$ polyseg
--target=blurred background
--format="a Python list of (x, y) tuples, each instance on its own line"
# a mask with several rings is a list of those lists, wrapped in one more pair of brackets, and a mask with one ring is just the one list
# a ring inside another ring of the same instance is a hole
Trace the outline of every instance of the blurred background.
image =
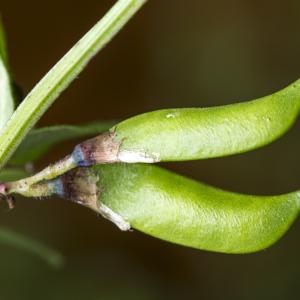
[[(98, 120), (121, 119), (151, 110), (174, 107), (197, 107), (219, 105), (248, 100), (266, 95), (280, 89), (299, 78), (300, 62), (299, 0), (186, 1), (172, 0), (157, 1), (151, 0), (144, 7), (115, 39), (91, 62), (88, 67), (41, 119), (38, 126), (61, 124), (78, 124)], [(59, 250), (66, 258), (64, 268), (54, 270), (37, 257), (12, 248), (0, 246), (0, 298), (6, 300), (23, 299), (106, 300), (124, 299), (137, 300), (169, 299), (299, 299), (298, 280), (299, 276), (300, 228), (299, 220), (276, 245), (260, 253), (247, 255), (225, 255), (191, 249), (167, 243), (136, 232), (122, 233), (112, 224), (85, 208), (57, 199), (42, 201), (24, 199), (18, 201), (16, 209), (9, 213), (1, 206), (0, 225), (37, 239)], [(49, 69), (115, 2), (110, 0), (88, 0), (76, 2), (69, 0), (36, 1), (1, 0), (0, 8), (8, 36), (11, 64), (15, 78), (26, 94)], [(264, 148), (248, 153), (231, 157), (164, 165), (165, 167), (198, 180), (226, 189), (244, 193), (261, 194), (277, 194), (300, 189), (299, 146), (300, 121), (283, 138)], [(67, 154), (78, 141), (73, 141), (58, 146), (37, 165), (38, 170)]]

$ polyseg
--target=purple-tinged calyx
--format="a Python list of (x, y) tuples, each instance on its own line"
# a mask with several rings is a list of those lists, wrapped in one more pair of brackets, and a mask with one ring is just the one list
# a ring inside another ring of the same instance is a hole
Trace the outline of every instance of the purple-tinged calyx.
[(75, 147), (72, 153), (72, 157), (79, 167), (83, 167), (90, 166), (96, 164), (114, 163), (118, 161), (118, 155), (121, 142), (114, 141), (115, 133), (109, 132), (100, 135), (96, 137), (83, 142)]
[(75, 147), (73, 152), (71, 156), (75, 162), (79, 167), (85, 167), (97, 164), (101, 164), (121, 162), (128, 163), (154, 163), (160, 161), (158, 154), (154, 153), (148, 153), (142, 149), (122, 149), (122, 141), (116, 141), (116, 132), (107, 132), (96, 137), (83, 142)]
[(104, 205), (101, 201), (101, 190), (98, 186), (99, 175), (91, 168), (83, 167), (79, 167), (81, 168), (76, 168), (62, 175), (55, 179), (45, 183), (43, 183), (48, 185), (48, 190), (57, 195), (63, 198), (71, 201), (75, 203), (80, 204), (89, 208), (95, 211), (118, 226), (121, 230), (126, 231), (130, 229), (130, 224), (124, 220), (121, 216), (114, 212), (108, 207)]

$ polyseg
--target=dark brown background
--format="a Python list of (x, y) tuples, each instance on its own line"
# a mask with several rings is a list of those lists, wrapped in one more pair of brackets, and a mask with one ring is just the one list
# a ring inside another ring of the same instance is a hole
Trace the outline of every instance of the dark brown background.
[[(56, 102), (40, 121), (39, 126), (58, 124), (78, 124), (95, 120), (121, 119), (150, 110), (171, 107), (210, 106), (248, 100), (271, 93), (299, 78), (300, 25), (300, 0), (272, 1), (214, 1), (151, 0), (142, 10), (110, 44), (92, 61), (88, 67)], [(56, 248), (66, 256), (66, 265), (62, 270), (54, 271), (37, 258), (19, 251), (1, 246), (0, 253), (0, 299), (131, 299), (299, 299), (299, 283), (300, 226), (298, 221), (279, 243), (267, 250), (256, 254), (231, 256), (194, 250), (160, 241), (137, 232), (121, 233), (113, 225), (86, 209), (60, 200), (37, 201), (23, 199), (12, 213), (1, 212), (0, 224), (36, 238)], [(26, 94), (45, 73), (107, 10), (115, 1), (71, 1), (1, 0), (0, 10), (6, 25), (9, 42), (10, 58), (16, 79)], [(164, 165), (173, 170), (216, 186), (240, 192), (258, 194), (277, 194), (299, 189), (300, 184), (299, 151), (299, 122), (288, 134), (271, 145), (247, 154), (211, 160)], [(38, 164), (38, 169), (61, 157), (72, 149), (75, 141), (58, 147)]]

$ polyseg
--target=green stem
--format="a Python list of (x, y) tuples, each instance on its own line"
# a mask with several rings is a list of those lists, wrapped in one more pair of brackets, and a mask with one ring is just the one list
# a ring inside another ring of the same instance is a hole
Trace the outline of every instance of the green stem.
[(83, 69), (94, 55), (108, 43), (119, 31), (147, 0), (119, 0), (103, 18), (74, 46), (45, 76), (28, 95), (15, 112), (2, 133), (0, 139), (0, 168), (5, 163), (28, 132), (35, 124), (38, 120), (59, 95)]
[[(47, 167), (40, 172), (30, 177), (25, 178), (17, 181), (11, 182), (5, 184), (6, 189), (6, 193), (10, 194), (13, 193), (18, 193), (24, 196), (29, 196), (34, 197), (36, 190), (34, 186), (38, 183), (45, 180), (50, 180), (58, 176), (63, 174), (72, 169), (76, 167), (76, 163), (73, 158), (70, 154), (60, 161), (54, 164)], [(40, 195), (40, 190), (37, 190), (39, 197)]]

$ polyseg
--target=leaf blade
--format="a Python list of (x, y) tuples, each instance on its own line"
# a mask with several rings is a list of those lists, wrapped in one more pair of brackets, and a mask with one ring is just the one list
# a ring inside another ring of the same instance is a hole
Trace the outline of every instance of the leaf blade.
[(18, 180), (27, 176), (28, 176), (28, 173), (23, 170), (19, 168), (5, 168), (1, 170), (0, 171), (0, 182), (2, 182), (13, 181)]
[(62, 255), (48, 247), (33, 239), (19, 234), (12, 231), (6, 228), (0, 227), (0, 244), (2, 244), (15, 247), (38, 256), (50, 265), (55, 268), (61, 267), (63, 263), (63, 259)]
[(2, 61), (7, 65), (8, 63), (7, 47), (6, 42), (5, 32), (1, 16), (0, 18), (0, 56)]
[(32, 130), (23, 141), (16, 151), (13, 156), (10, 160), (10, 164), (15, 165), (20, 165), (24, 164), (28, 162), (32, 162), (37, 160), (54, 146), (59, 143), (66, 140), (94, 135), (98, 134), (111, 128), (115, 123), (114, 121), (109, 121), (105, 122), (97, 122), (81, 125), (61, 125), (45, 127), (40, 128)]
[(7, 125), (0, 138), (0, 166), (3, 166), (24, 137), (47, 109), (59, 95), (76, 77), (83, 69), (94, 55), (104, 47), (121, 29), (147, 0), (119, 0), (103, 18), (78, 42), (70, 50), (44, 77), (34, 88), (23, 101), (15, 112), (10, 121)]
[(14, 111), (14, 100), (13, 93), (11, 85), (11, 81), (8, 70), (8, 58), (5, 37), (4, 28), (0, 17), (0, 130), (2, 130), (12, 115)]

